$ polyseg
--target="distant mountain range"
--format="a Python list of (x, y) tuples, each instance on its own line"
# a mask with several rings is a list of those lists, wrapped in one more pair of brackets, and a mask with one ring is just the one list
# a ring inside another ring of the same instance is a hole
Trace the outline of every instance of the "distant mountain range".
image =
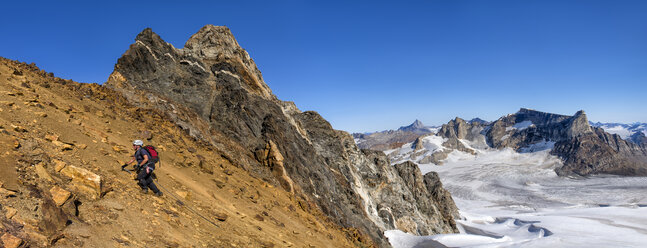
[(370, 133), (356, 133), (352, 134), (359, 148), (364, 149), (383, 151), (396, 148), (413, 141), (421, 135), (437, 132), (439, 127), (430, 126), (426, 126), (420, 121), (416, 119), (413, 123), (407, 126), (403, 126), (395, 130), (388, 130)]
[[(383, 151), (396, 148), (406, 143), (412, 142), (421, 135), (429, 134), (437, 132), (440, 128), (440, 126), (427, 126), (417, 119), (411, 124), (406, 126), (402, 126), (396, 130), (387, 130), (375, 132), (359, 133), (354, 133), (352, 134), (359, 148)], [(474, 118), (468, 122), (471, 123), (481, 123), (486, 124), (490, 122), (478, 118)]]
[(590, 122), (590, 126), (599, 127), (605, 130), (606, 132), (619, 135), (621, 138), (632, 142), (638, 144), (645, 143), (647, 142), (647, 138), (645, 138), (645, 134), (647, 134), (647, 123), (640, 123), (638, 122), (630, 124), (616, 123), (612, 123)]
[[(550, 153), (561, 158), (565, 164), (555, 172), (562, 175), (615, 174), (620, 175), (647, 176), (647, 138), (645, 138), (645, 124), (593, 123), (589, 122), (583, 110), (572, 116), (555, 114), (522, 108), (517, 113), (504, 116), (493, 122), (488, 122), (477, 118), (469, 121), (457, 118), (439, 127), (428, 127), (417, 121), (410, 125), (399, 129), (365, 134), (354, 134), (355, 140), (361, 148), (381, 150), (388, 154), (394, 163), (409, 160), (422, 164), (441, 164), (453, 151), (476, 155), (481, 149), (499, 149), (510, 148), (518, 152), (532, 152), (550, 149)], [(417, 134), (418, 138), (412, 138)]]

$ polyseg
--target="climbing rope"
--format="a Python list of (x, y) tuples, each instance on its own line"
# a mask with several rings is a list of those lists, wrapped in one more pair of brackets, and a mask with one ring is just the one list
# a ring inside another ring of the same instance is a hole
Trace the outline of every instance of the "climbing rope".
[[(169, 190), (161, 184), (160, 184), (158, 179), (155, 176), (154, 180), (155, 179), (157, 186), (158, 186), (163, 189), (164, 192), (168, 195), (169, 195), (175, 199), (178, 206), (183, 206), (191, 212), (200, 217), (206, 221), (219, 228), (220, 226), (211, 220), (207, 218), (196, 210), (192, 208), (179, 199), (179, 197), (174, 194)], [(124, 171), (130, 174), (131, 174), (132, 171), (125, 169), (125, 166), (120, 168)], [(161, 164), (160, 162), (160, 166), (161, 168)]]
[(190, 206), (186, 204), (176, 196), (169, 190), (159, 183), (159, 180), (156, 179), (157, 186), (161, 187), (165, 192), (168, 196), (169, 195), (174, 198), (177, 202), (179, 206), (183, 206), (191, 212), (200, 217), (206, 221), (217, 227), (221, 227), (219, 225), (204, 216), (196, 210), (190, 207)]

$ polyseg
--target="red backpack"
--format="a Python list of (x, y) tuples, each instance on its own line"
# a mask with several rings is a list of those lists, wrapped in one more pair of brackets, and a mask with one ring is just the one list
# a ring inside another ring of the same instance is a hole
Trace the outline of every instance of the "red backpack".
[(147, 150), (151, 156), (155, 161), (155, 162), (159, 161), (159, 158), (158, 153), (155, 148), (156, 147), (150, 146), (152, 145), (149, 145), (142, 147)]

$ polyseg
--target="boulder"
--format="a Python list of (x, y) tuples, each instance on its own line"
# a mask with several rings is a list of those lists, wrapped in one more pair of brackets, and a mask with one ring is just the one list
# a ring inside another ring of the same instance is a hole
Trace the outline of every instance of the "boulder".
[(64, 175), (72, 179), (72, 183), (73, 187), (77, 189), (80, 193), (94, 199), (100, 198), (101, 192), (101, 177), (98, 175), (86, 169), (70, 165), (66, 165), (60, 172)]

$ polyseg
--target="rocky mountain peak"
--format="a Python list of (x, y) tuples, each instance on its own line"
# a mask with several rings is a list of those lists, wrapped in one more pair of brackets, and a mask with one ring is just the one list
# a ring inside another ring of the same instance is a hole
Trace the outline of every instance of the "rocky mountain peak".
[(416, 119), (411, 125), (412, 127), (419, 128), (423, 128), (424, 126), (424, 125), (420, 120)]
[(398, 131), (415, 133), (416, 134), (420, 135), (425, 134), (430, 132), (429, 130), (420, 120), (416, 119), (413, 123), (407, 126), (403, 126), (398, 129)]
[(533, 109), (527, 108), (520, 108), (518, 112), (516, 113), (526, 113), (535, 112), (539, 112), (541, 111), (537, 111)]
[(142, 42), (154, 40), (161, 40), (161, 38), (157, 34), (153, 32), (151, 28), (147, 27), (138, 34), (135, 39), (137, 41), (142, 41)]
[(584, 111), (582, 110), (576, 112), (575, 115), (570, 118), (568, 125), (568, 131), (567, 129), (568, 137), (570, 138), (579, 136), (592, 133), (592, 130), (588, 120)]
[(166, 54), (172, 49), (174, 49), (172, 45), (166, 42), (157, 34), (150, 28), (146, 28), (138, 34), (135, 39), (135, 42), (128, 51), (133, 50), (133, 46), (144, 46), (150, 53), (154, 55), (155, 58), (160, 59), (155, 55), (159, 55), (163, 56), (165, 52)]
[(245, 57), (250, 58), (247, 54), (240, 46), (234, 37), (229, 28), (222, 26), (206, 25), (188, 39), (184, 47), (189, 50), (196, 52), (201, 56), (210, 58), (214, 58), (220, 55), (232, 55), (236, 53), (244, 53)]
[(489, 122), (480, 118), (477, 117), (472, 119), (468, 122), (471, 124), (478, 123), (482, 124), (486, 124), (489, 123)]
[(567, 115), (562, 115), (544, 112), (526, 108), (521, 108), (517, 113), (513, 115), (513, 123), (519, 123), (525, 121), (530, 121), (536, 125), (546, 125), (558, 123), (570, 118), (572, 117)]
[(240, 89), (269, 100), (276, 100), (269, 87), (265, 84), (260, 71), (245, 50), (241, 48), (229, 29), (225, 27), (207, 25), (202, 28), (187, 41), (184, 48), (178, 49), (166, 42), (149, 28), (144, 29), (136, 38), (134, 42), (118, 61), (113, 72), (105, 85), (121, 91), (126, 95), (130, 97), (132, 89), (139, 89), (149, 92), (155, 92), (164, 98), (169, 98), (188, 105), (198, 114), (205, 117), (209, 114), (211, 107), (208, 103), (213, 95), (225, 89)]
[(439, 135), (446, 138), (451, 138), (462, 139), (466, 137), (468, 126), (469, 126), (466, 121), (461, 118), (457, 117), (456, 118), (443, 125), (442, 126), (438, 132)]
[(407, 126), (403, 126), (398, 129), (399, 130), (409, 130), (425, 128), (424, 124), (419, 120), (417, 118), (413, 123)]

